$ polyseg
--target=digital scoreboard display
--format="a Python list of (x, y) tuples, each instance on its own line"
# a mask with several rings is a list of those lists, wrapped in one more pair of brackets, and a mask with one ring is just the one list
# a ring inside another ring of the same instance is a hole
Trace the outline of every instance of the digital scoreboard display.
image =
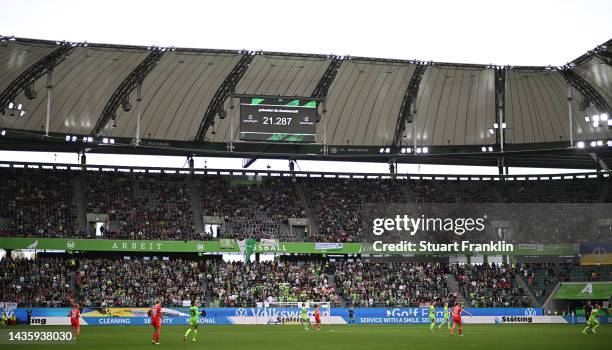
[(274, 98), (240, 97), (240, 139), (247, 141), (292, 142), (312, 143), (316, 141), (316, 125), (318, 101), (310, 99), (293, 98)]

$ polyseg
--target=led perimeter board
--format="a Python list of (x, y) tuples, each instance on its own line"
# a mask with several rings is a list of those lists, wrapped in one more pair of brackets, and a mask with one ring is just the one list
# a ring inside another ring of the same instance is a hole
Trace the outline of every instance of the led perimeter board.
[(240, 140), (248, 141), (291, 142), (311, 143), (316, 142), (316, 124), (318, 109), (318, 101), (310, 98), (286, 98), (264, 97), (240, 97)]

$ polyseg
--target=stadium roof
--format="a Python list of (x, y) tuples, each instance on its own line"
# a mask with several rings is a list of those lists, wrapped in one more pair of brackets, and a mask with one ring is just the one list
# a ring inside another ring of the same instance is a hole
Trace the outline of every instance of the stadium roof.
[[(612, 129), (604, 125), (595, 127), (584, 118), (606, 112), (612, 119), (612, 39), (563, 67), (521, 67), (461, 64), (268, 52), (188, 49), (57, 42), (0, 36), (0, 111), (0, 128), (8, 131), (9, 138), (0, 138), (0, 147), (4, 149), (74, 149), (110, 152), (182, 154), (193, 153), (228, 155), (228, 149), (239, 155), (265, 155), (273, 157), (343, 157), (365, 160), (379, 157), (406, 156), (398, 161), (488, 165), (498, 164), (500, 157), (513, 157), (514, 164), (589, 168), (609, 161), (610, 148), (604, 146), (612, 137)], [(258, 144), (238, 142), (237, 122), (232, 125), (231, 93), (257, 95), (315, 97), (324, 99), (325, 112), (317, 128), (317, 145)], [(142, 86), (141, 149), (131, 147), (136, 131), (136, 101), (139, 82)], [(46, 130), (48, 70), (52, 68), (49, 138), (40, 139)], [(94, 141), (87, 145), (67, 145), (65, 135), (92, 136)], [(575, 144), (582, 140), (588, 149), (592, 141), (603, 141), (604, 147), (583, 151), (570, 147), (570, 133)], [(113, 149), (104, 149), (102, 137), (117, 139)], [(416, 148), (428, 148), (427, 162), (416, 155)], [(570, 128), (568, 97), (570, 86), (572, 119)], [(506, 124), (506, 130), (491, 130), (497, 124)], [(483, 154), (480, 149), (492, 146), (492, 154)], [(228, 118), (219, 118), (220, 110), (227, 111)], [(121, 105), (127, 102), (132, 105), (127, 112)], [(14, 110), (21, 103), (22, 110)]]

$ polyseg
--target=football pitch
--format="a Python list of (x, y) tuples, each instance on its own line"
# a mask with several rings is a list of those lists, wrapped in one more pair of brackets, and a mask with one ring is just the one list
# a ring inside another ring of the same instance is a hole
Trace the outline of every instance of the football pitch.
[[(579, 325), (563, 325), (533, 324), (531, 325), (466, 325), (463, 337), (449, 336), (447, 329), (437, 329), (432, 333), (427, 325), (341, 325), (323, 326), (321, 331), (305, 331), (299, 326), (200, 326), (196, 342), (191, 341), (191, 336), (186, 343), (183, 339), (186, 326), (170, 326), (162, 327), (160, 345), (151, 345), (152, 328), (143, 326), (110, 327), (100, 326), (82, 327), (81, 337), (75, 344), (19, 345), (14, 347), (0, 344), (0, 348), (29, 349), (77, 349), (81, 350), (108, 349), (128, 349), (132, 350), (158, 348), (163, 349), (197, 349), (268, 350), (272, 349), (313, 350), (343, 349), (358, 350), (427, 349), (522, 349), (606, 349), (612, 344), (612, 325), (601, 325), (596, 335), (585, 335), (580, 332), (583, 326)], [(28, 330), (40, 330), (31, 326)]]

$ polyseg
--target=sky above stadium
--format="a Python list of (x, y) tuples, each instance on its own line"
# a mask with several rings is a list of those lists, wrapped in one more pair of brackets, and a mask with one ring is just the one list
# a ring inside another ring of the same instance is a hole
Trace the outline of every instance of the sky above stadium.
[(316, 53), (376, 57), (506, 65), (563, 65), (612, 37), (612, 0), (523, 0), (501, 1), (479, 0), (445, 1), (441, 0), (413, 1), (382, 0), (370, 1), (349, 0), (345, 1), (321, 0), (296, 1), (268, 0), (197, 1), (121, 0), (86, 1), (70, 0), (0, 0), (3, 15), (0, 24), (0, 34), (45, 39), (124, 44)]

